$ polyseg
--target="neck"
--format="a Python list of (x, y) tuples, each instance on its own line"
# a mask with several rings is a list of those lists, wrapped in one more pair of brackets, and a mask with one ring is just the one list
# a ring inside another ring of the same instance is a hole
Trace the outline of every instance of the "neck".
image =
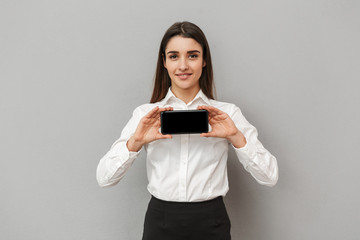
[(187, 104), (193, 100), (197, 94), (199, 92), (200, 88), (199, 86), (195, 88), (189, 89), (172, 88), (174, 87), (172, 85), (171, 90), (175, 96), (183, 101)]

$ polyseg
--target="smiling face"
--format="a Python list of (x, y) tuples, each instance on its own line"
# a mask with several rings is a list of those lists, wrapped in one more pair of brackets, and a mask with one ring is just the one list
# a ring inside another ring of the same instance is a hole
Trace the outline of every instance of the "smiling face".
[(164, 66), (167, 70), (171, 80), (171, 87), (173, 92), (182, 92), (187, 91), (192, 93), (196, 93), (200, 90), (199, 79), (202, 73), (202, 69), (206, 64), (203, 58), (203, 51), (201, 46), (198, 42), (191, 38), (186, 38), (179, 36), (173, 36), (169, 41), (165, 49)]

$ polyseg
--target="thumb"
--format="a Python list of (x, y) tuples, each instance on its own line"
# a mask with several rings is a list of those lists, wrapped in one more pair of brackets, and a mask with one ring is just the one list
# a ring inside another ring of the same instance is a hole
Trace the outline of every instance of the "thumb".
[(215, 137), (216, 136), (214, 132), (213, 131), (209, 131), (211, 132), (205, 133), (200, 134), (201, 137)]
[(172, 135), (168, 134), (164, 135), (160, 133), (161, 134), (157, 137), (160, 139), (172, 139)]

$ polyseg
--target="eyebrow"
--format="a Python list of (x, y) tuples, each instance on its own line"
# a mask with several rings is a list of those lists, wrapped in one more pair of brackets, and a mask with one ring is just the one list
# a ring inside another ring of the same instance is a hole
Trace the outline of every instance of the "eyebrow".
[[(189, 54), (194, 53), (196, 52), (199, 53), (201, 52), (197, 50), (190, 50), (192, 51), (187, 51), (187, 53), (191, 53)], [(180, 53), (177, 51), (170, 51), (168, 52), (167, 53), (167, 54)]]

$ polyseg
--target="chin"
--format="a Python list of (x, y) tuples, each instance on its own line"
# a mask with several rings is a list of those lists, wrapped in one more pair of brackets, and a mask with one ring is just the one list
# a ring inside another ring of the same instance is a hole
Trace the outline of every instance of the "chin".
[(178, 88), (183, 89), (185, 90), (194, 88), (195, 86), (194, 85), (190, 85), (186, 84), (187, 85), (183, 84), (181, 84), (177, 85)]
[(176, 82), (176, 86), (182, 89), (190, 89), (196, 87), (197, 85), (196, 83), (185, 81), (181, 82)]

